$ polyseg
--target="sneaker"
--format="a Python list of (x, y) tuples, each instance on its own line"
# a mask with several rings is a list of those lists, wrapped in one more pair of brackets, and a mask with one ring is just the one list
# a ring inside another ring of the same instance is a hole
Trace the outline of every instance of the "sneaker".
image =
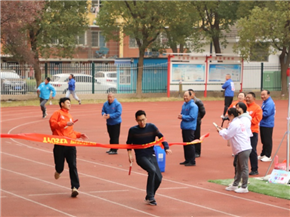
[(74, 187), (72, 190), (71, 197), (77, 197), (78, 193), (79, 194), (77, 189)]
[(260, 160), (263, 162), (271, 162), (272, 161), (271, 157), (263, 156), (264, 157)]
[(226, 187), (225, 190), (230, 191), (234, 191), (239, 188), (237, 187), (239, 186), (231, 186), (233, 185)]
[(109, 151), (108, 154), (111, 155), (116, 155), (117, 153), (117, 151)]
[(60, 178), (60, 173), (56, 172), (55, 172), (54, 176), (56, 180)]
[(46, 118), (47, 117), (47, 113), (45, 113), (44, 115), (43, 113), (43, 118)]
[(259, 160), (260, 160), (264, 158), (265, 157), (267, 157), (265, 155), (261, 156), (259, 154), (258, 159)]
[(110, 151), (112, 150), (108, 150), (108, 151), (105, 152), (107, 153), (112, 152)]
[(233, 190), (237, 193), (248, 193), (249, 192), (247, 187), (245, 188), (241, 188), (243, 187), (239, 188), (235, 190)]
[(199, 158), (200, 156), (200, 154), (195, 154), (195, 158)]
[(183, 161), (185, 162), (181, 162), (180, 165), (184, 165), (188, 163), (187, 161)]
[(79, 102), (79, 105), (81, 105), (81, 101), (77, 101)]
[(251, 175), (259, 175), (258, 171), (252, 171), (248, 174)]
[(150, 202), (149, 200), (147, 204), (152, 206), (156, 206), (157, 204), (158, 203), (154, 200), (150, 200)]
[(184, 164), (184, 166), (196, 166), (196, 164), (194, 163), (188, 163)]
[(220, 116), (222, 119), (226, 117), (223, 115)]

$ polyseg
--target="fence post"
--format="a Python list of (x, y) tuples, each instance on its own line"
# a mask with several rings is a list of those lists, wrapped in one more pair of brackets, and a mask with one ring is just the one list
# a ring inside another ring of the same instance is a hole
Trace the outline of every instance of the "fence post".
[(264, 66), (263, 62), (261, 62), (261, 92), (263, 89), (263, 66)]
[(48, 65), (49, 64), (45, 63), (45, 78), (47, 78), (48, 74)]
[(96, 63), (92, 62), (92, 94), (94, 94), (95, 90), (94, 91), (95, 77), (95, 64)]

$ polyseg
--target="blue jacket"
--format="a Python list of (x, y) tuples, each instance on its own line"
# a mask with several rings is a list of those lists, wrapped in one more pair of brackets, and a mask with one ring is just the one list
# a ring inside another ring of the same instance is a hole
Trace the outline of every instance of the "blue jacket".
[(195, 101), (191, 100), (188, 102), (184, 102), (181, 112), (182, 116), (181, 127), (182, 130), (196, 130), (197, 121), (198, 113), (198, 106), (193, 102)]
[(75, 89), (75, 81), (73, 78), (69, 80), (68, 85), (68, 90), (74, 91)]
[(229, 97), (233, 97), (234, 95), (235, 88), (234, 85), (234, 81), (233, 83), (231, 79), (228, 79), (222, 86), (223, 89), (225, 89), (225, 96)]
[(102, 115), (107, 114), (111, 115), (109, 119), (107, 119), (107, 125), (114, 125), (118, 124), (122, 122), (121, 116), (122, 110), (122, 105), (118, 102), (116, 98), (115, 98), (113, 102), (110, 105), (107, 100), (106, 102), (105, 102), (102, 109)]
[(266, 127), (270, 128), (274, 127), (274, 123), (275, 113), (276, 112), (275, 108), (275, 104), (270, 96), (267, 100), (263, 101), (261, 108), (262, 108), (263, 114), (262, 119), (260, 123), (261, 128), (262, 127)]
[(44, 83), (46, 82), (42, 82), (39, 86), (38, 89), (40, 92), (39, 98), (40, 96), (40, 98), (48, 100), (50, 97), (51, 91), (53, 92), (52, 97), (55, 97), (56, 93), (55, 89), (50, 83), (46, 84)]

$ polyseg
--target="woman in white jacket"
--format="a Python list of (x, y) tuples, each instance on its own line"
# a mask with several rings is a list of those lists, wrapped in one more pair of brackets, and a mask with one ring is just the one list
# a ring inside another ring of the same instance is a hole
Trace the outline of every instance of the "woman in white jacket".
[[(229, 191), (234, 191), (238, 193), (248, 193), (247, 183), (248, 185), (248, 161), (251, 150), (250, 138), (244, 124), (238, 116), (238, 112), (236, 108), (230, 108), (228, 111), (228, 116), (231, 121), (227, 129), (223, 129), (218, 127), (218, 131), (221, 136), (225, 139), (231, 141), (232, 147), (232, 152), (237, 155), (236, 172), (233, 185), (225, 188)], [(238, 184), (242, 178), (242, 184), (241, 188), (238, 188)]]

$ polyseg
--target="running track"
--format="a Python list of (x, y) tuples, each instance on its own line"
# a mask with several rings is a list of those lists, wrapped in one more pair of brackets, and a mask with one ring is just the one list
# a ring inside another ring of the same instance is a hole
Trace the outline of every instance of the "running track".
[[(67, 167), (59, 180), (54, 180), (54, 163), (52, 153), (53, 145), (19, 140), (5, 139), (1, 140), (1, 216), (77, 216), (81, 217), (90, 216), (101, 216), (105, 217), (114, 216), (195, 216), (289, 216), (290, 210), (290, 201), (254, 193), (240, 194), (225, 191), (223, 186), (207, 182), (211, 179), (221, 179), (232, 178), (234, 170), (232, 163), (231, 150), (226, 143), (216, 132), (212, 122), (220, 123), (220, 116), (224, 106), (222, 101), (209, 102), (205, 101), (205, 105), (207, 113), (202, 124), (202, 133), (210, 132), (210, 137), (206, 139), (202, 145), (202, 155), (197, 160), (197, 166), (188, 168), (178, 164), (184, 160), (182, 146), (172, 146), (173, 154), (167, 155), (166, 164), (166, 170), (163, 174), (163, 180), (156, 196), (158, 206), (154, 207), (144, 204), (146, 180), (147, 174), (134, 163), (131, 176), (128, 176), (128, 169), (129, 165), (126, 150), (120, 150), (118, 155), (108, 156), (103, 148), (77, 147), (77, 161), (81, 187), (77, 198), (70, 198), (70, 185)], [(146, 102), (142, 103), (122, 103), (123, 109), (120, 142), (125, 143), (129, 127), (135, 125), (134, 114), (138, 109), (144, 109), (147, 113), (148, 122), (154, 123), (164, 135), (168, 142), (181, 142), (180, 121), (176, 118), (181, 109), (182, 102)], [(51, 134), (47, 118), (42, 120), (40, 107), (22, 107), (2, 108), (1, 117), (1, 133), (38, 133)], [(101, 104), (93, 105), (73, 105), (71, 111), (74, 118), (79, 120), (75, 126), (75, 130), (86, 133), (89, 137), (89, 141), (108, 143), (105, 121), (101, 116)], [(287, 101), (276, 101), (277, 112), (274, 133), (274, 153), (286, 131)], [(260, 176), (264, 175), (270, 163), (259, 163)], [(48, 106), (48, 117), (59, 107), (55, 105)], [(279, 153), (280, 160), (285, 158), (285, 141)], [(258, 154), (261, 150), (261, 145), (259, 140)]]

